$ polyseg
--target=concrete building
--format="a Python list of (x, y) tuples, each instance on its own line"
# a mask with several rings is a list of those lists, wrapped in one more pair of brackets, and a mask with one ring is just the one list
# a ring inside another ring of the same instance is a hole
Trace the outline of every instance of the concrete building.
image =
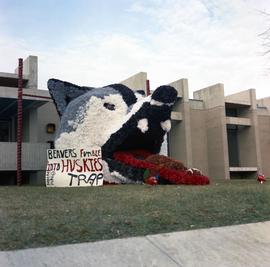
[[(24, 60), (23, 77), (23, 133), (22, 156), (22, 163), (23, 183), (39, 184), (44, 182), (44, 171), (47, 163), (46, 154), (46, 149), (50, 147), (50, 142), (54, 140), (54, 133), (50, 133), (53, 127), (57, 127), (59, 119), (52, 101), (47, 90), (38, 90), (38, 62), (36, 56), (30, 56)], [(0, 72), (0, 184), (15, 184), (16, 178), (16, 143), (17, 115), (18, 78), (16, 69), (14, 73), (10, 73)]]
[[(178, 100), (173, 109), (172, 116), (172, 129), (162, 147), (163, 153), (182, 161), (186, 166), (200, 169), (213, 180), (218, 179), (243, 178), (255, 177), (258, 170), (270, 178), (270, 97), (257, 100), (255, 89), (251, 89), (227, 96), (224, 95), (224, 84), (218, 84), (195, 91), (191, 100), (189, 96), (188, 79), (181, 79), (169, 84), (175, 87), (178, 93)], [(22, 167), (25, 182), (35, 183), (39, 184), (44, 183), (44, 173), (46, 166), (46, 150), (54, 139), (54, 133), (48, 130), (53, 124), (56, 129), (60, 120), (47, 90), (39, 90), (37, 85), (38, 71), (37, 57), (29, 56), (24, 62), (23, 133), (23, 157)], [(17, 110), (17, 74), (0, 72), (0, 184), (15, 184), (16, 170), (16, 132)], [(141, 72), (121, 82), (135, 90), (146, 90), (147, 73)]]
[[(258, 170), (270, 178), (270, 97), (256, 100), (256, 89), (251, 89), (227, 96), (224, 95), (224, 84), (217, 84), (195, 91), (191, 100), (189, 97), (188, 79), (181, 79), (169, 84), (176, 88), (178, 92), (178, 100), (174, 106), (172, 114), (172, 128), (168, 137), (168, 155), (183, 162), (187, 167), (195, 167), (201, 170), (212, 179), (249, 178), (255, 178)], [(129, 85), (132, 89), (137, 89), (146, 84), (147, 77), (146, 73), (140, 73), (124, 81), (123, 83)], [(136, 81), (133, 85), (130, 81)]]

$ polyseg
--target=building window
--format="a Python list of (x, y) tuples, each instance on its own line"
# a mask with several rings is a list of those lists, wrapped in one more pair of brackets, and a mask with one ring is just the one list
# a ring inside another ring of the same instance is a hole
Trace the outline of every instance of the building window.
[(226, 108), (226, 116), (231, 117), (238, 117), (238, 113), (237, 108)]
[(9, 121), (0, 121), (0, 142), (9, 142), (10, 132), (10, 125)]

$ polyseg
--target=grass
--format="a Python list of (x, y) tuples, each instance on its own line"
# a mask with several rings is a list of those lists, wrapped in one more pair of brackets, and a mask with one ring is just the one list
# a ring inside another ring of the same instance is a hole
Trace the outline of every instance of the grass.
[(213, 182), (208, 186), (160, 186), (130, 185), (78, 188), (52, 188), (24, 186), (20, 187), (0, 187), (0, 250), (6, 250), (57, 245), (126, 237), (193, 229), (247, 223), (270, 220), (270, 181), (262, 185), (253, 180), (231, 180), (233, 181)]

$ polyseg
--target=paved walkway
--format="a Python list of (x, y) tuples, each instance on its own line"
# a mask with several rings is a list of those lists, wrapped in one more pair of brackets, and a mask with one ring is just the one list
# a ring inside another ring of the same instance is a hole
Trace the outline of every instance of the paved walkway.
[(199, 267), (203, 266), (212, 267), (226, 266), (235, 267), (241, 266), (246, 267), (251, 266), (266, 267), (270, 267), (270, 220), (269, 222), (215, 228), (178, 232), (140, 237), (78, 244), (74, 245), (68, 245), (4, 252), (0, 252), (0, 267), (18, 266), (23, 267), (55, 266), (72, 267), (80, 266), (117, 267), (138, 266), (185, 267), (190, 266)]

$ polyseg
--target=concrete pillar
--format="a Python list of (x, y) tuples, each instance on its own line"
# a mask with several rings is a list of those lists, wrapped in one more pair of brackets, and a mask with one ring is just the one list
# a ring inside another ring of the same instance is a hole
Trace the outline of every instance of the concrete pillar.
[(131, 89), (134, 90), (144, 90), (146, 93), (146, 87), (147, 73), (145, 72), (140, 72), (128, 78), (123, 81), (119, 82), (124, 85), (125, 85)]
[(239, 145), (239, 159), (241, 167), (258, 167), (260, 170), (262, 166), (261, 161), (261, 153), (259, 135), (259, 128), (257, 110), (256, 92), (255, 89), (250, 89), (248, 90), (251, 106), (241, 113), (243, 117), (249, 118), (251, 122), (251, 126), (242, 128), (239, 131), (238, 141)]
[(175, 88), (178, 92), (178, 99), (173, 108), (173, 111), (177, 112), (181, 112), (182, 116), (182, 121), (173, 121), (172, 129), (169, 133), (169, 156), (173, 158), (181, 161), (188, 167), (192, 167), (191, 133), (190, 116), (189, 91), (188, 90), (188, 79), (181, 79), (176, 81), (169, 84)]
[(226, 124), (225, 105), (224, 88), (224, 84), (217, 84), (212, 86), (199, 90), (193, 93), (195, 99), (203, 100), (204, 104), (205, 112), (205, 123), (207, 139), (207, 147), (208, 165), (209, 175), (211, 179), (230, 179), (229, 170), (228, 147)]
[(260, 147), (261, 155), (261, 169), (262, 173), (266, 175), (266, 177), (270, 177), (270, 166), (269, 162), (270, 154), (269, 156), (270, 150), (270, 116), (268, 115), (259, 115), (258, 118)]
[[(28, 81), (25, 87), (26, 88), (33, 89), (37, 89), (38, 87), (38, 57), (36, 56), (28, 56), (23, 62), (23, 75), (26, 75), (28, 79)], [(16, 67), (15, 73), (18, 73), (18, 69)]]
[[(208, 152), (207, 140), (206, 121), (206, 112), (203, 108), (197, 105), (193, 105), (194, 101), (192, 99), (190, 103), (191, 107), (190, 111), (191, 127), (191, 131), (192, 153), (192, 167), (200, 169), (205, 175), (210, 176), (209, 174), (208, 165), (208, 156), (207, 158)], [(203, 104), (202, 102), (196, 101), (200, 103), (198, 104)]]
[(189, 94), (188, 79), (184, 78), (182, 79), (180, 79), (169, 84), (169, 85), (173, 87), (177, 90), (178, 94), (178, 97), (181, 98), (183, 103), (189, 102)]

